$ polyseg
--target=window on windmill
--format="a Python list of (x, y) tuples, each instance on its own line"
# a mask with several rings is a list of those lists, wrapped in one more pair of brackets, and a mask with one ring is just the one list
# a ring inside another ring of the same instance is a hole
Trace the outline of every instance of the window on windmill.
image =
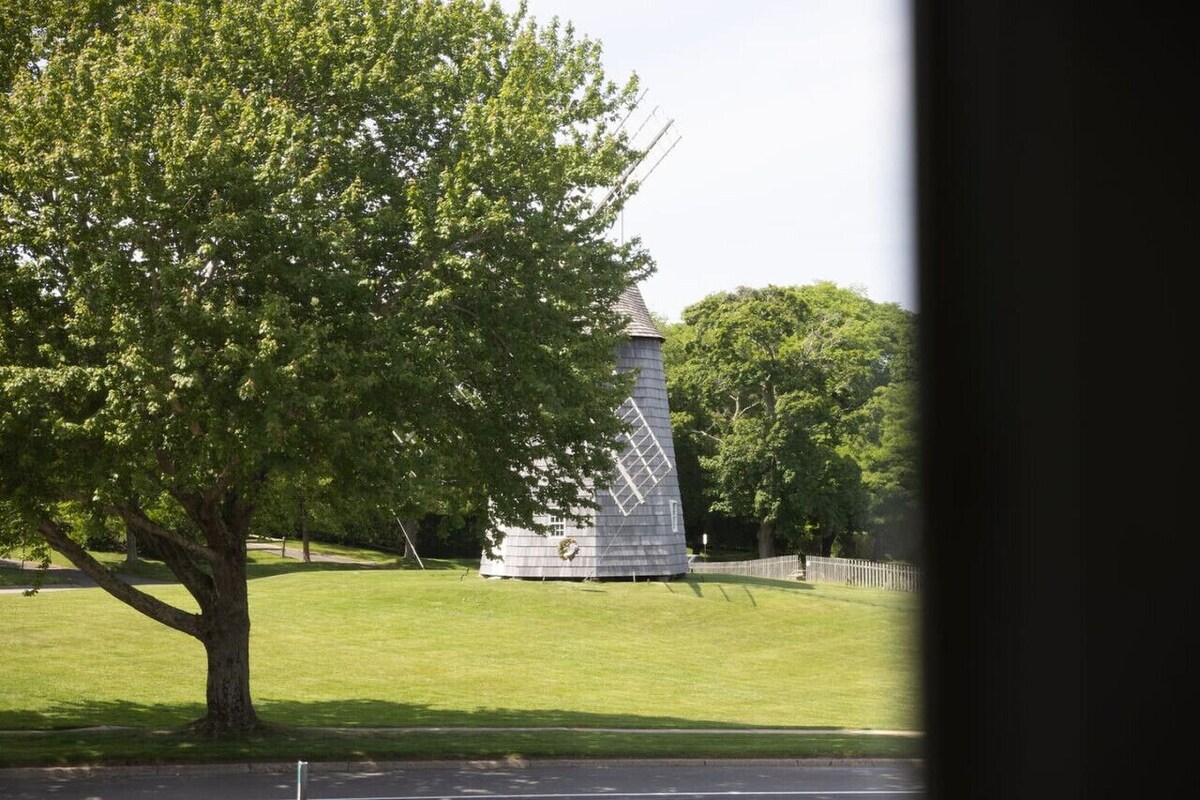
[(565, 535), (566, 522), (564, 517), (557, 511), (550, 511), (547, 516), (546, 523), (549, 528), (548, 535), (552, 537), (561, 537)]
[(627, 516), (637, 507), (644, 503), (651, 490), (672, 470), (672, 466), (663, 448), (633, 398), (627, 398), (617, 410), (617, 415), (627, 426), (627, 432), (621, 435), (626, 444), (616, 458), (616, 476), (610, 491), (622, 514)]

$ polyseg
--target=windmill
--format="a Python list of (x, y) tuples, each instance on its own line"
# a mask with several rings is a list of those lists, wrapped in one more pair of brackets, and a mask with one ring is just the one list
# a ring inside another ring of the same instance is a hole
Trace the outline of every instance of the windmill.
[[(663, 338), (648, 311), (636, 284), (624, 291), (615, 308), (628, 319), (627, 338), (614, 352), (617, 372), (638, 371), (632, 394), (613, 411), (625, 424), (609, 480), (593, 488), (592, 498), (597, 507), (586, 525), (574, 526), (565, 510), (550, 509), (536, 521), (550, 530), (549, 536), (517, 527), (505, 528), (503, 538), (481, 557), (480, 574), (492, 577), (579, 579), (675, 577), (687, 573), (687, 554), (661, 350)], [(674, 121), (657, 105), (650, 107), (643, 91), (617, 128), (618, 136), (630, 126), (627, 141), (638, 155), (611, 186), (597, 187), (590, 196), (594, 215), (646, 180), (681, 140)]]

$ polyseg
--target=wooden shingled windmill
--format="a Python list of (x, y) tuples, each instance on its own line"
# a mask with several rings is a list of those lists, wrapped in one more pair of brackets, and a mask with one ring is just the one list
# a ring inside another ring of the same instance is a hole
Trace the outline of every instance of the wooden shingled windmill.
[[(688, 567), (682, 511), (661, 348), (663, 337), (651, 317), (637, 285), (627, 288), (616, 307), (627, 320), (627, 340), (619, 345), (615, 354), (617, 372), (638, 371), (633, 392), (615, 411), (627, 425), (609, 482), (593, 489), (597, 509), (581, 527), (553, 509), (536, 520), (550, 529), (549, 535), (514, 527), (504, 528), (502, 540), (481, 558), (480, 573), (485, 576), (546, 579), (669, 578), (686, 574)], [(628, 169), (616, 185), (597, 195), (597, 207), (609, 203), (623, 184), (644, 181), (680, 140), (671, 119), (662, 120), (657, 107), (653, 108), (630, 137), (643, 156)]]

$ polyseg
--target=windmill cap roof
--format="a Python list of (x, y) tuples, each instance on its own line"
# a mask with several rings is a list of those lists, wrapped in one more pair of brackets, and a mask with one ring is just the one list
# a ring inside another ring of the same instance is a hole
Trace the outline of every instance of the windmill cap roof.
[(618, 300), (616, 306), (617, 311), (630, 318), (629, 322), (626, 327), (626, 332), (630, 337), (653, 338), (661, 340), (665, 339), (650, 315), (639, 289), (634, 284), (624, 291)]

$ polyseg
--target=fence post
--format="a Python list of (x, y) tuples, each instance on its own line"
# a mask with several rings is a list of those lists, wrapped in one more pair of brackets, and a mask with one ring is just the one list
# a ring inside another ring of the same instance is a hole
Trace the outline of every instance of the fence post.
[(304, 761), (297, 761), (297, 791), (296, 800), (307, 800), (308, 794), (307, 777), (308, 779), (307, 768), (308, 764)]

